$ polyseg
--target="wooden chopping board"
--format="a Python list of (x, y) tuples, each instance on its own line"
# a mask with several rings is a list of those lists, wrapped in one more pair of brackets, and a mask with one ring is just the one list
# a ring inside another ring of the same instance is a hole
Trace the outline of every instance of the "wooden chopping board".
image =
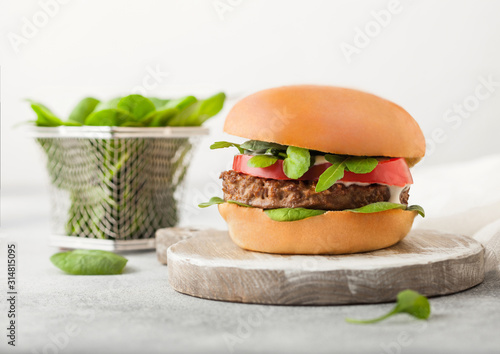
[(395, 300), (397, 293), (402, 290), (412, 289), (428, 296), (444, 295), (464, 290), (481, 283), (484, 277), (484, 249), (480, 243), (468, 237), (425, 230), (414, 230), (401, 242), (387, 249), (352, 255), (322, 256), (274, 255), (242, 250), (230, 240), (227, 231), (206, 230), (197, 232), (195, 237), (189, 238), (172, 245), (167, 252), (169, 281), (171, 286), (179, 292), (208, 299), (248, 303), (291, 305), (318, 305), (386, 302)]

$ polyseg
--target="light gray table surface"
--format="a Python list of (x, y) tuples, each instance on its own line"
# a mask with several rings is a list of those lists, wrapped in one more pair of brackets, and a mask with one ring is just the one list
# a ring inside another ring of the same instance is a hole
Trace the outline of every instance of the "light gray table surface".
[(48, 258), (58, 250), (48, 246), (47, 240), (50, 229), (46, 196), (18, 195), (3, 195), (2, 200), (2, 218), (0, 254), (0, 276), (2, 299), (6, 297), (6, 242), (15, 241), (18, 245), (18, 346), (13, 348), (6, 345), (7, 305), (4, 300), (0, 301), (0, 353), (19, 353), (256, 353), (487, 353), (500, 352), (500, 276), (498, 272), (490, 272), (482, 284), (465, 292), (431, 299), (432, 315), (428, 321), (417, 321), (404, 314), (375, 325), (355, 325), (346, 323), (343, 318), (372, 318), (387, 311), (394, 305), (386, 304), (343, 306), (266, 306), (220, 302), (200, 299), (177, 293), (168, 285), (167, 267), (158, 263), (154, 252), (125, 253), (129, 261), (124, 274), (116, 276), (72, 276), (64, 274), (51, 264)]

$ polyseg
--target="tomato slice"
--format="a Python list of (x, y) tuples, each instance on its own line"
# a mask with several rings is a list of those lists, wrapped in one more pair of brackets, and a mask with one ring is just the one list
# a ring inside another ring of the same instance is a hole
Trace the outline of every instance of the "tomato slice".
[(376, 168), (372, 172), (365, 174), (356, 174), (352, 172), (346, 171), (341, 181), (346, 182), (376, 183), (403, 187), (406, 185), (413, 184), (413, 180), (408, 166), (404, 158), (394, 158), (388, 160), (380, 161)]
[[(344, 176), (340, 181), (345, 182), (374, 183), (398, 186), (404, 186), (408, 184), (413, 184), (413, 180), (407, 164), (404, 158), (393, 158), (391, 159), (379, 161), (378, 165), (372, 172), (365, 174), (357, 174), (349, 171), (345, 171)], [(248, 167), (247, 162), (253, 156), (247, 155), (235, 155), (233, 162), (233, 169), (234, 171), (258, 177), (280, 180), (290, 180), (283, 171), (283, 160), (279, 160), (271, 166), (263, 168)], [(329, 163), (323, 163), (311, 167), (299, 180), (318, 180), (319, 176), (332, 164)]]

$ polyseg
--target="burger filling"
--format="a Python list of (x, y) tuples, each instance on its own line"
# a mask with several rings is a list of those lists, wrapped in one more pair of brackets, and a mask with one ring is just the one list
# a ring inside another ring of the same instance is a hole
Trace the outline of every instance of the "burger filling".
[[(334, 210), (355, 209), (370, 204), (380, 202), (395, 202), (408, 205), (409, 186), (401, 188), (391, 188), (387, 185), (349, 182), (344, 183), (340, 182), (319, 193), (315, 191), (317, 182), (313, 180), (279, 180), (257, 177), (230, 170), (221, 173), (224, 200), (238, 202), (262, 209), (293, 208), (303, 208), (327, 210)], [(395, 194), (391, 199), (391, 191)]]
[(203, 208), (216, 204), (231, 203), (239, 206), (262, 209), (274, 221), (294, 221), (323, 214), (332, 211), (347, 211), (357, 213), (374, 213), (394, 209), (415, 211), (424, 216), (424, 210), (418, 205), (408, 206), (409, 187), (413, 182), (406, 160), (400, 157), (374, 156), (356, 156), (326, 153), (299, 147), (282, 145), (270, 142), (251, 140), (241, 144), (223, 141), (212, 144), (211, 149), (234, 147), (240, 152), (233, 158), (233, 169), (221, 173), (224, 198), (213, 197), (207, 202), (198, 204)]

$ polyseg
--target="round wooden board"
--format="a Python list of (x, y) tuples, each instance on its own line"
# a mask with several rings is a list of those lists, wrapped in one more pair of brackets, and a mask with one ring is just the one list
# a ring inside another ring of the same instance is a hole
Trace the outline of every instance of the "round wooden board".
[(360, 254), (331, 256), (291, 255), (276, 255), (245, 251), (234, 244), (226, 231), (207, 230), (199, 233), (194, 237), (174, 244), (167, 250), (169, 282), (171, 286), (179, 292), (207, 299), (249, 303), (292, 305), (316, 305), (387, 302), (395, 300), (397, 293), (405, 289), (412, 289), (428, 296), (448, 294), (464, 290), (481, 283), (484, 277), (484, 251), (480, 243), (468, 237), (423, 230), (414, 230), (401, 242), (389, 248)]

